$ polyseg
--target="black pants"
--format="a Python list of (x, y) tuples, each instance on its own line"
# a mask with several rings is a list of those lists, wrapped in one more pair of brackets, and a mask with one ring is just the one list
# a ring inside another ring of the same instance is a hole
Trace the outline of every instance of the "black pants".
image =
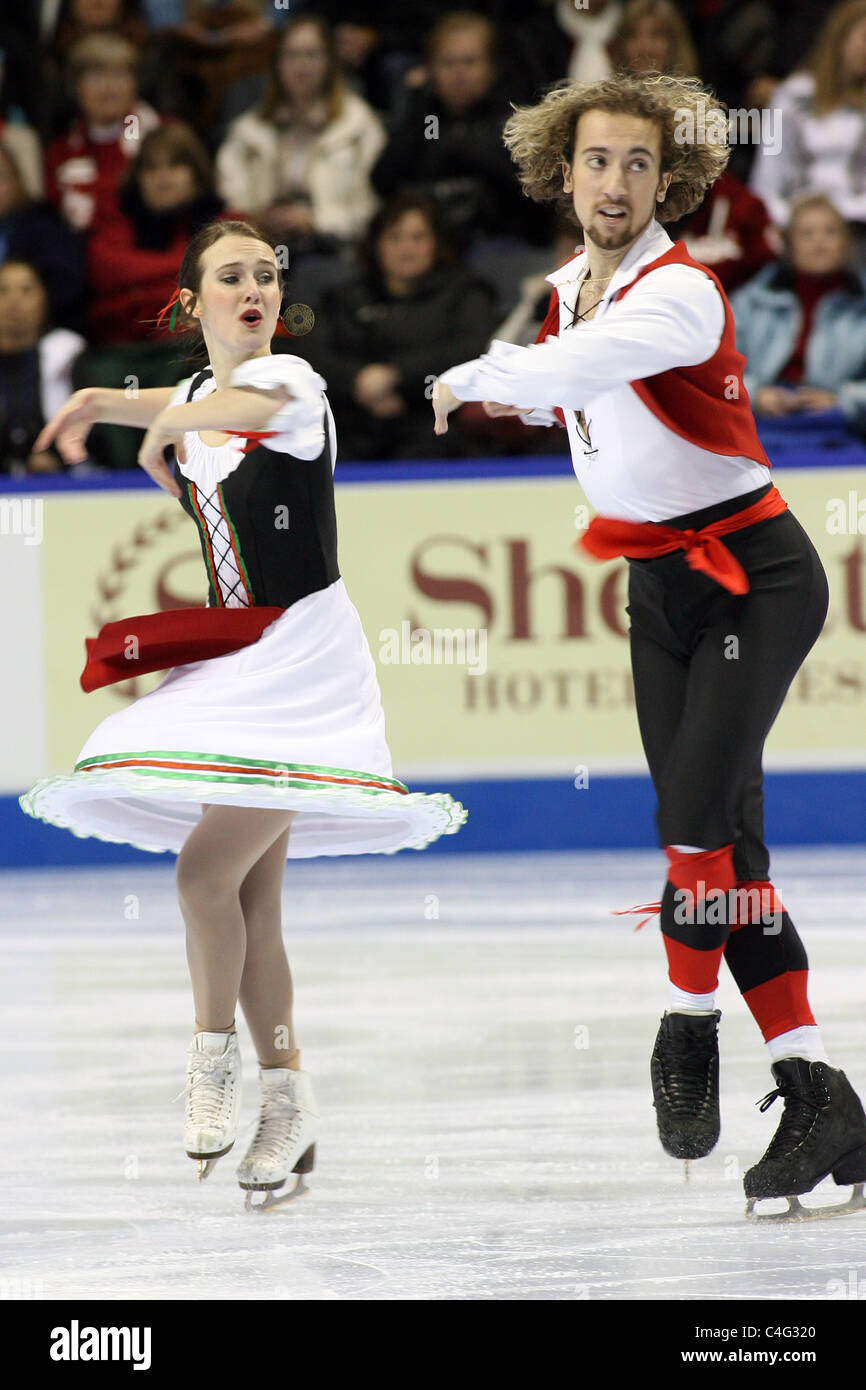
[[(711, 850), (732, 842), (737, 880), (766, 879), (770, 868), (763, 827), (762, 747), (794, 677), (822, 629), (828, 606), (828, 583), (819, 556), (797, 519), (787, 511), (721, 538), (749, 576), (750, 591), (734, 596), (706, 575), (689, 567), (683, 551), (648, 560), (629, 559), (629, 602), (631, 659), (640, 732), (658, 802), (656, 820), (661, 845), (684, 844)], [(752, 504), (769, 490), (769, 484), (740, 497), (666, 522), (679, 528), (700, 527)]]

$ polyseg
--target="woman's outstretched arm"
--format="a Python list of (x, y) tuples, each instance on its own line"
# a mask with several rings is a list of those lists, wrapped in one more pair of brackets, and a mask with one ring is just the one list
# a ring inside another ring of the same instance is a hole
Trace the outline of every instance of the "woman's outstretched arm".
[(34, 452), (45, 450), (55, 439), (60, 453), (67, 464), (83, 462), (87, 458), (86, 439), (91, 427), (97, 423), (129, 425), (147, 429), (153, 421), (168, 405), (175, 391), (175, 387), (150, 388), (128, 396), (124, 390), (94, 387), (87, 387), (74, 392), (41, 431), (33, 445)]

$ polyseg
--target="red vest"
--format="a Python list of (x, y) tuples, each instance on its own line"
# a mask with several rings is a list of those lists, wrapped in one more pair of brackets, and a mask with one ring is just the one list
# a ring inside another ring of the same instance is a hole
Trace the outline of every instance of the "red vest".
[[(631, 283), (622, 288), (613, 298), (618, 302), (645, 275), (662, 265), (680, 263), (695, 266), (711, 279), (721, 294), (725, 316), (723, 333), (716, 352), (707, 360), (697, 365), (678, 367), (628, 383), (644, 403), (667, 428), (699, 447), (717, 454), (746, 457), (770, 467), (770, 463), (760, 442), (742, 375), (746, 359), (737, 349), (733, 316), (722, 286), (715, 274), (690, 256), (682, 242), (677, 242), (662, 255), (642, 268)], [(559, 333), (559, 310), (558, 291), (554, 285), (546, 318), (535, 342), (543, 342), (546, 336)], [(557, 406), (554, 413), (564, 426), (566, 417)]]

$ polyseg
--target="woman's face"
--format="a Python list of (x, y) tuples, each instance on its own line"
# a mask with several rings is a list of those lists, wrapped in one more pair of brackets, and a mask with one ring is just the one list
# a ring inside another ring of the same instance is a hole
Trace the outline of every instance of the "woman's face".
[(79, 78), (76, 87), (80, 108), (87, 123), (91, 125), (108, 125), (115, 124), (132, 111), (137, 101), (137, 84), (133, 72), (125, 66), (105, 66), (87, 69)]
[(148, 208), (154, 212), (163, 212), (190, 202), (195, 197), (197, 190), (196, 174), (191, 165), (164, 151), (148, 156), (146, 166), (140, 166), (137, 175), (142, 198)]
[(45, 291), (35, 272), (28, 266), (11, 263), (0, 268), (0, 338), (6, 351), (14, 350), (23, 351), (37, 342), (45, 322), (47, 303)]
[(852, 25), (843, 39), (841, 52), (843, 69), (847, 78), (852, 81), (859, 82), (866, 81), (866, 18), (862, 18)]
[(411, 280), (426, 274), (434, 265), (436, 253), (436, 238), (428, 219), (420, 210), (410, 210), (379, 235), (377, 245), (379, 260), (384, 275), (407, 280)]
[[(201, 257), (202, 276), (199, 295), (193, 310), (193, 316), (199, 319), (209, 348), (217, 341), (226, 352), (247, 356), (266, 346), (274, 335), (279, 314), (281, 293), (276, 257), (272, 247), (251, 237), (233, 234), (225, 236), (206, 250)], [(181, 297), (185, 305), (190, 302), (191, 292), (184, 290)], [(258, 318), (247, 322), (245, 315), (258, 312)]]
[(816, 205), (794, 215), (790, 232), (790, 260), (795, 270), (817, 274), (828, 273), (844, 268), (848, 260), (849, 252), (848, 234), (843, 222), (828, 209)]
[(627, 67), (636, 73), (652, 69), (664, 71), (672, 59), (672, 46), (665, 28), (657, 19), (647, 16), (637, 22), (623, 46), (624, 61)]
[(5, 157), (0, 156), (0, 217), (4, 217), (22, 200), (18, 182), (10, 164)]
[(319, 95), (323, 88), (328, 70), (328, 53), (320, 32), (316, 25), (302, 24), (292, 30), (281, 45), (278, 64), (278, 75), (284, 91), (296, 101), (310, 100)]

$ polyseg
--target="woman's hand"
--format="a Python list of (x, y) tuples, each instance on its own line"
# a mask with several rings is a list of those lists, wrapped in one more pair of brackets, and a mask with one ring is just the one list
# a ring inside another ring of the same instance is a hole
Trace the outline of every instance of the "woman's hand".
[(66, 464), (75, 464), (85, 461), (88, 457), (85, 442), (91, 426), (99, 421), (99, 388), (91, 387), (76, 391), (67, 400), (61, 408), (43, 428), (32, 445), (32, 454), (41, 454), (55, 439), (57, 448)]
[(177, 459), (182, 464), (186, 462), (183, 446), (183, 429), (171, 420), (172, 410), (167, 408), (157, 416), (147, 431), (138, 454), (138, 463), (153, 479), (157, 484), (176, 498), (181, 498), (181, 490), (171, 473), (163, 456), (163, 450), (169, 445), (173, 445)]
[(453, 411), (460, 407), (464, 402), (457, 398), (449, 386), (437, 379), (433, 386), (432, 401), (435, 417), (434, 434), (441, 435), (448, 432), (447, 416)]
[(506, 416), (517, 416), (523, 413), (528, 413), (534, 407), (520, 407), (485, 401), (482, 403), (485, 413), (491, 418), (498, 418)]

